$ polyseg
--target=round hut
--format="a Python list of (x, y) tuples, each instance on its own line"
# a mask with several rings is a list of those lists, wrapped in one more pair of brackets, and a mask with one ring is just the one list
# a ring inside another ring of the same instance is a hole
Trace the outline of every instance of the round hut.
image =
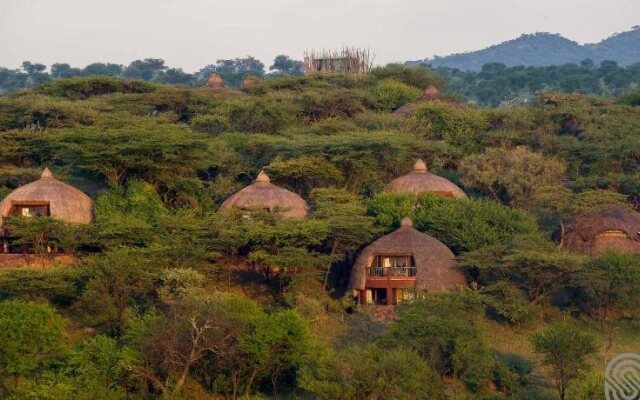
[[(35, 217), (40, 216), (50, 216), (69, 223), (80, 224), (90, 224), (93, 220), (93, 210), (94, 204), (91, 198), (77, 188), (57, 180), (48, 168), (44, 169), (39, 179), (16, 189), (6, 196), (0, 203), (0, 227), (4, 225), (4, 219), (13, 216)], [(6, 253), (10, 252), (10, 238), (5, 237), (2, 252)]]
[(223, 89), (224, 89), (225, 85), (224, 81), (221, 76), (217, 73), (212, 73), (209, 77), (207, 81), (207, 86), (210, 90), (215, 91), (219, 91)]
[(263, 171), (261, 171), (253, 184), (249, 185), (225, 200), (220, 207), (220, 210), (228, 209), (233, 207), (241, 209), (253, 210), (260, 209), (266, 210), (272, 212), (280, 211), (285, 218), (296, 219), (302, 219), (306, 217), (308, 213), (309, 207), (305, 200), (295, 193), (275, 185), (271, 184), (268, 175)]
[(597, 255), (607, 250), (613, 250), (628, 253), (640, 253), (640, 213), (623, 208), (617, 208), (601, 212), (578, 215), (566, 225), (562, 239), (563, 248), (588, 255)]
[(466, 194), (457, 186), (445, 178), (429, 173), (426, 165), (423, 160), (419, 159), (415, 162), (412, 172), (397, 178), (390, 182), (383, 190), (387, 192), (398, 193), (411, 193), (415, 194), (430, 193), (445, 197), (458, 198), (467, 198)]
[(260, 78), (256, 76), (252, 75), (248, 75), (250, 76), (247, 76), (241, 81), (240, 88), (244, 90), (250, 89), (254, 87), (260, 82)]
[(349, 289), (353, 290), (360, 304), (395, 305), (402, 301), (413, 298), (416, 289), (436, 292), (451, 291), (466, 283), (462, 273), (455, 269), (455, 257), (451, 250), (438, 240), (413, 228), (412, 220), (404, 218), (399, 229), (375, 241), (363, 250), (354, 264), (349, 283)]

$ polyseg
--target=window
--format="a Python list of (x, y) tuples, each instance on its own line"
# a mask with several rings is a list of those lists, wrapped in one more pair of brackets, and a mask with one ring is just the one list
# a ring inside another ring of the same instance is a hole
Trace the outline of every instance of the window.
[(12, 216), (33, 217), (46, 216), (50, 216), (49, 203), (47, 202), (40, 202), (36, 201), (28, 202), (14, 202), (10, 214)]

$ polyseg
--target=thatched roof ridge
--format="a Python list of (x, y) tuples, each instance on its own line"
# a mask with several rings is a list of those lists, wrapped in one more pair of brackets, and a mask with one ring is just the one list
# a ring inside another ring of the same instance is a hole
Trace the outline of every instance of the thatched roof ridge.
[(271, 212), (281, 209), (283, 217), (294, 219), (301, 219), (306, 217), (308, 213), (309, 207), (305, 200), (297, 194), (285, 189), (272, 184), (267, 174), (262, 170), (258, 175), (254, 183), (242, 189), (238, 192), (226, 199), (220, 207), (220, 211), (226, 209), (233, 207), (243, 209), (265, 209)]
[(445, 178), (429, 173), (423, 160), (418, 159), (414, 165), (413, 170), (409, 173), (395, 179), (385, 186), (384, 191), (395, 193), (412, 193), (416, 194), (427, 193), (432, 193), (444, 196), (456, 198), (467, 198), (466, 194), (456, 185)]
[(597, 247), (596, 240), (600, 240), (601, 235), (611, 232), (621, 232), (625, 235), (616, 238), (612, 237), (607, 239), (607, 247), (624, 251), (628, 251), (633, 248), (637, 248), (640, 252), (640, 213), (624, 208), (617, 208), (595, 213), (589, 213), (578, 215), (571, 220), (566, 226), (563, 241), (564, 246), (569, 249), (586, 253), (596, 253), (600, 251), (594, 247)]
[(87, 224), (93, 222), (93, 210), (94, 204), (92, 199), (84, 193), (76, 188), (63, 182), (57, 180), (48, 168), (45, 168), (41, 175), (40, 179), (20, 187), (16, 189), (5, 197), (0, 203), (0, 226), (3, 222), (2, 219), (8, 217), (15, 203), (26, 202), (47, 202), (49, 205), (50, 215), (66, 222), (72, 223)]
[(366, 276), (366, 269), (370, 267), (376, 255), (413, 255), (416, 267), (416, 286), (420, 289), (432, 291), (448, 291), (453, 290), (466, 283), (463, 274), (455, 268), (455, 256), (447, 246), (431, 236), (414, 229), (412, 222), (409, 218), (404, 218), (399, 229), (373, 242), (363, 250), (354, 264), (351, 274), (349, 288), (363, 290), (365, 286)]

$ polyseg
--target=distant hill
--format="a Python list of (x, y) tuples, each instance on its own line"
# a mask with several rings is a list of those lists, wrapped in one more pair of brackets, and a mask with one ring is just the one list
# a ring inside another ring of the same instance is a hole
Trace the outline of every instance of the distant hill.
[(568, 63), (577, 63), (588, 58), (597, 63), (604, 60), (613, 60), (623, 67), (640, 62), (640, 26), (635, 26), (632, 30), (614, 35), (595, 44), (589, 44), (581, 45), (558, 34), (545, 33), (525, 34), (519, 37), (481, 50), (422, 60), (421, 62), (429, 64), (434, 67), (444, 67), (457, 68), (463, 70), (480, 70), (484, 64), (495, 62), (503, 63), (508, 66), (537, 66), (560, 65)]

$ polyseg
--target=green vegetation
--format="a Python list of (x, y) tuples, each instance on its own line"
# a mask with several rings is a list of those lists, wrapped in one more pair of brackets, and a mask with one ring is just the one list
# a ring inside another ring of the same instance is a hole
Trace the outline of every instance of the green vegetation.
[[(553, 236), (576, 214), (616, 207), (640, 208), (640, 112), (631, 95), (612, 98), (543, 91), (529, 105), (486, 109), (443, 101), (424, 103), (405, 119), (390, 112), (420, 96), (426, 85), (445, 86), (444, 78), (425, 68), (388, 65), (359, 78), (340, 75), (298, 76), (300, 65), (281, 56), (272, 67), (278, 76), (261, 77), (250, 87), (212, 91), (201, 80), (166, 86), (178, 73), (157, 60), (143, 60), (124, 69), (97, 64), (79, 71), (56, 65), (56, 80), (43, 79), (41, 66), (28, 64), (27, 79), (38, 87), (0, 98), (0, 197), (35, 179), (46, 165), (61, 179), (83, 190), (95, 199), (95, 224), (78, 228), (50, 218), (3, 220), (19, 242), (44, 255), (54, 247), (76, 256), (76, 265), (0, 269), (0, 397), (9, 399), (302, 398), (530, 399), (587, 398), (602, 392), (600, 371), (613, 353), (636, 351), (640, 345), (637, 288), (640, 283), (640, 257), (612, 253), (590, 258), (563, 250)], [(361, 247), (397, 227), (404, 216), (413, 218), (414, 227), (444, 242), (454, 253), (469, 285), (452, 294), (421, 293), (420, 299), (399, 304), (391, 321), (381, 320), (369, 306), (356, 306), (345, 290), (350, 270)], [(263, 168), (274, 183), (300, 194), (310, 205), (310, 218), (292, 221), (262, 210), (217, 212), (222, 201), (251, 182)], [(423, 158), (431, 171), (463, 187), (469, 199), (386, 193), (381, 190), (392, 178), (408, 172), (417, 158)], [(208, 69), (235, 84), (257, 67), (254, 59), (222, 61)]]

